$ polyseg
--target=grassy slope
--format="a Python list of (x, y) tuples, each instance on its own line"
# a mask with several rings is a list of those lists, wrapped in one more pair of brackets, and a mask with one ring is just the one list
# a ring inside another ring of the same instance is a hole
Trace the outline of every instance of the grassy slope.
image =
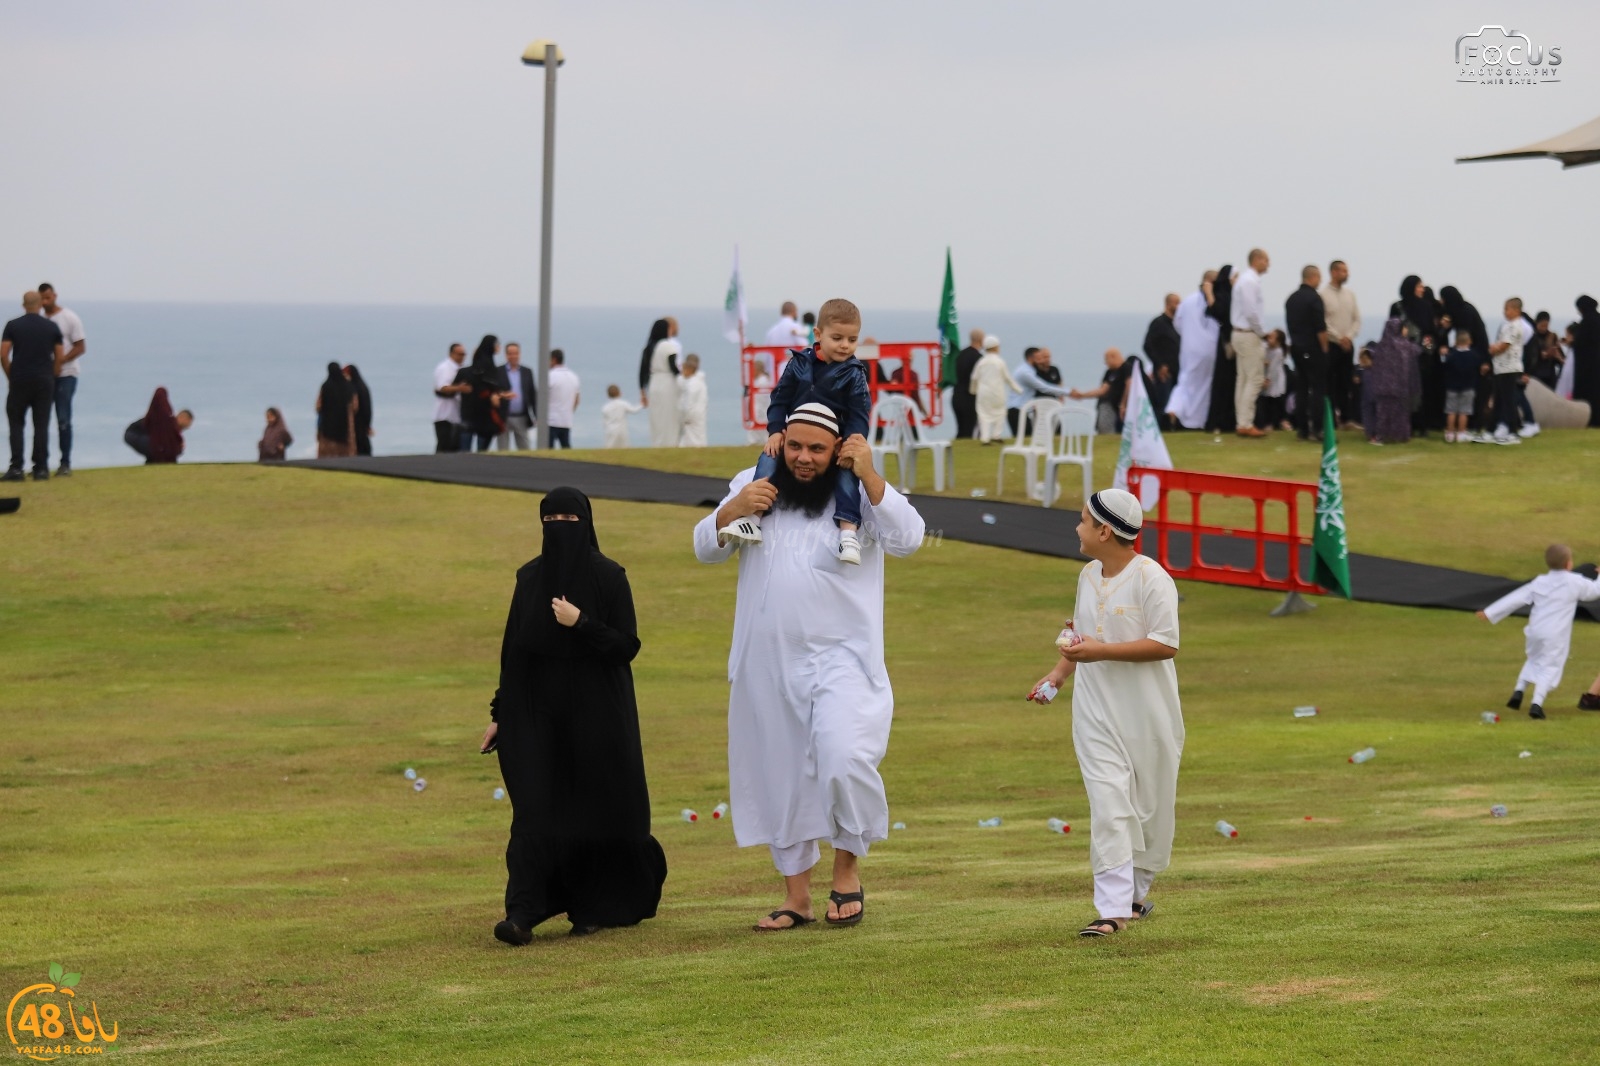
[[(1478, 725), (1477, 711), (1497, 705), (1518, 665), (1520, 635), (1454, 614), (1328, 602), (1314, 614), (1269, 622), (1265, 594), (1187, 585), (1181, 678), (1188, 728), (1174, 869), (1158, 882), (1156, 919), (1109, 943), (1083, 943), (1069, 935), (1089, 916), (1086, 809), (1068, 738), (1068, 710), (1026, 706), (1019, 696), (1044, 667), (1078, 568), (1065, 562), (947, 542), (890, 567), (887, 638), (899, 712), (885, 772), (894, 816), (911, 827), (874, 850), (867, 868), (870, 916), (864, 927), (757, 938), (746, 926), (778, 900), (765, 853), (735, 850), (727, 826), (678, 822), (679, 807), (707, 809), (725, 796), (724, 672), (734, 572), (692, 562), (687, 509), (597, 502), (602, 544), (631, 571), (646, 648), (636, 666), (656, 823), (673, 869), (659, 920), (575, 943), (551, 929), (521, 952), (494, 943), (507, 808), (490, 800), (497, 768), (476, 753), (512, 571), (536, 549), (532, 496), (292, 470), (179, 467), (98, 471), (24, 490), (23, 514), (1, 520), (11, 549), (0, 563), (0, 809), (0, 986), (15, 989), (62, 960), (125, 1033), (114, 1053), (157, 1050), (167, 1062), (777, 1062), (1582, 1062), (1600, 1037), (1596, 1020), (1600, 718), (1568, 709), (1600, 657), (1600, 627), (1581, 627), (1554, 719)], [(410, 764), (432, 783), (414, 796), (399, 775)], [(1370, 742), (1379, 758), (1356, 768), (1344, 756)], [(1325, 715), (1295, 722), (1288, 708), (1311, 700)], [(1221, 816), (1242, 828), (1230, 843), (1209, 828)], [(1050, 814), (1074, 823), (1066, 839), (1045, 833)]]
[[(1592, 489), (1600, 463), (1600, 432), (1552, 431), (1516, 447), (1468, 444), (1446, 446), (1438, 436), (1401, 446), (1369, 447), (1358, 431), (1340, 434), (1341, 459), (1351, 551), (1451, 566), (1510, 577), (1528, 577), (1542, 568), (1543, 549), (1553, 540), (1571, 542), (1581, 559), (1599, 559), (1600, 497)], [(1261, 442), (1184, 432), (1166, 436), (1176, 468), (1316, 483), (1321, 450), (1281, 433)], [(576, 458), (727, 477), (753, 462), (753, 448), (589, 450), (574, 452)], [(975, 486), (994, 497), (999, 447), (957, 441), (954, 494), (966, 497)], [(1096, 442), (1096, 485), (1109, 485), (1117, 456), (1117, 439), (1101, 437)], [(1206, 521), (1254, 523), (1249, 508), (1224, 502), (1204, 511)], [(1009, 458), (1004, 499), (1022, 501), (1022, 460)], [(1063, 467), (1064, 506), (1080, 506), (1077, 471)], [(933, 494), (930, 461), (920, 461), (918, 491)], [(1174, 503), (1174, 515), (1187, 513)]]

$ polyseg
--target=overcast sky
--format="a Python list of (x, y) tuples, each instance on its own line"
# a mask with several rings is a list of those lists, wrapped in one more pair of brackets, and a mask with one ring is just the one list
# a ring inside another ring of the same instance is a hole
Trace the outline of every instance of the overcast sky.
[[(1566, 172), (1549, 160), (1455, 166), (1452, 159), (1542, 139), (1600, 115), (1600, 3), (1508, 3), (1462, 14), (1460, 4), (1387, 2), (1073, 5), (1054, 2), (573, 2), (276, 0), (265, 3), (60, 1), (0, 5), (0, 142), (4, 145), (0, 280), (15, 292), (48, 277), (71, 299), (524, 304), (536, 301), (542, 73), (517, 61), (532, 37), (556, 37), (569, 57), (559, 82), (554, 287), (557, 305), (718, 306), (737, 241), (755, 320), (765, 323), (777, 301), (846, 294), (874, 307), (937, 308), (945, 245), (952, 246), (961, 306), (974, 309), (1137, 310), (1157, 307), (1165, 290), (1189, 291), (1201, 271), (1263, 245), (1274, 257), (1267, 298), (1282, 301), (1303, 263), (1345, 257), (1368, 310), (1386, 306), (1405, 272), (1458, 287), (1485, 308), (1512, 293), (1569, 314), (1575, 293), (1600, 290), (1600, 165)], [(1526, 87), (1457, 85), (1452, 46), (1481, 22), (1501, 22), (1562, 51), (1561, 84)]]

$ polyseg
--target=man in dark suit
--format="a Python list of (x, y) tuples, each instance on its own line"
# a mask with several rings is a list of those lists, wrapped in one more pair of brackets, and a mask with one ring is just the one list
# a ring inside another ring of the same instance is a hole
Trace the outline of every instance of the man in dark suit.
[(1317, 290), (1321, 277), (1319, 268), (1309, 264), (1302, 270), (1302, 284), (1285, 302), (1285, 317), (1290, 346), (1296, 368), (1296, 429), (1299, 440), (1321, 441), (1324, 423), (1324, 401), (1326, 394), (1329, 340), (1323, 301)]
[(969, 389), (974, 368), (982, 355), (981, 346), (985, 333), (980, 328), (969, 331), (969, 346), (959, 351), (955, 365), (955, 381), (951, 403), (956, 419), (956, 438), (967, 439), (974, 436), (977, 429), (976, 398)]
[(505, 429), (497, 438), (497, 450), (507, 450), (514, 435), (516, 451), (529, 450), (529, 436), (534, 413), (537, 409), (537, 391), (531, 369), (521, 365), (519, 344), (511, 342), (505, 345), (507, 364), (498, 368), (500, 386), (503, 396), (502, 407)]

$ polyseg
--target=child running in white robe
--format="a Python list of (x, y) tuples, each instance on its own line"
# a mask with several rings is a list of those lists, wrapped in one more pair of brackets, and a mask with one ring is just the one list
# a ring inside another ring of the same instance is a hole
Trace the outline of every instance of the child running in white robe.
[(1528, 716), (1535, 719), (1547, 718), (1542, 705), (1550, 692), (1559, 686), (1570, 649), (1571, 635), (1577, 603), (1600, 599), (1600, 578), (1590, 579), (1572, 571), (1572, 551), (1567, 545), (1555, 544), (1547, 548), (1545, 555), (1548, 572), (1508, 594), (1476, 614), (1494, 624), (1523, 607), (1531, 607), (1528, 624), (1524, 629), (1526, 660), (1507, 705), (1513, 711), (1521, 708), (1525, 688), (1531, 684), (1534, 690)]
[(1077, 531), (1084, 554), (1092, 560), (1079, 575), (1072, 636), (1058, 642), (1062, 659), (1027, 698), (1047, 704), (1054, 691), (1073, 676), (1072, 737), (1088, 797), (1091, 823), (1090, 852), (1098, 917), (1079, 932), (1080, 937), (1106, 937), (1151, 914), (1148, 896), (1154, 877), (1169, 866), (1174, 835), (1177, 774), (1185, 737), (1174, 661), (1179, 646), (1177, 592), (1173, 580), (1155, 560), (1138, 553), (1134, 545), (1144, 517), (1139, 501), (1125, 490), (1107, 489), (1093, 494), (1084, 508)]
[(630, 403), (622, 399), (619, 386), (612, 384), (607, 387), (608, 402), (601, 407), (601, 413), (604, 432), (604, 448), (625, 448), (630, 446), (628, 426), (628, 416), (644, 410), (643, 406)]

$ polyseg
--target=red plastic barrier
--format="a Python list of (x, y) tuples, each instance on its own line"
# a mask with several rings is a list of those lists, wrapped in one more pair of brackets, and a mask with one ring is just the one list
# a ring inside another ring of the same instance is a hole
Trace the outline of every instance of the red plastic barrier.
[[(920, 425), (937, 426), (942, 420), (943, 399), (940, 384), (943, 372), (942, 355), (939, 341), (881, 343), (876, 346), (876, 356), (862, 360), (867, 367), (869, 388), (874, 405), (883, 394), (908, 395), (915, 401), (921, 412)], [(752, 389), (758, 365), (770, 368), (771, 383), (775, 386), (789, 357), (789, 350), (781, 346), (745, 346), (741, 352), (741, 415), (745, 429), (765, 428), (766, 421), (757, 421), (754, 415), (756, 396)], [(857, 354), (871, 353), (871, 348), (862, 348)], [(883, 363), (895, 364), (887, 370), (883, 369)]]
[[(1305, 505), (1314, 516), (1317, 491), (1316, 484), (1210, 473), (1133, 467), (1128, 471), (1128, 489), (1142, 500), (1147, 498), (1141, 491), (1147, 478), (1159, 484), (1159, 499), (1154, 520), (1146, 518), (1139, 543), (1142, 550), (1144, 533), (1156, 532), (1156, 558), (1173, 577), (1285, 592), (1322, 593), (1324, 589), (1301, 574), (1301, 548), (1309, 546), (1312, 538), (1298, 534), (1302, 495), (1309, 498)], [(1203, 523), (1201, 500), (1206, 495), (1248, 499), (1254, 503), (1255, 528), (1239, 529)], [(1254, 542), (1254, 566), (1248, 569), (1205, 562), (1202, 556), (1202, 536), (1221, 536)], [(1169, 539), (1172, 532), (1187, 533), (1191, 550), (1188, 567), (1175, 567), (1169, 557)], [(1272, 576), (1267, 573), (1267, 546), (1283, 545), (1288, 557), (1285, 577)], [(1284, 503), (1287, 511), (1287, 528), (1281, 532), (1265, 529), (1265, 504)], [(1169, 513), (1169, 495), (1172, 491), (1189, 493), (1189, 520), (1177, 521)]]

